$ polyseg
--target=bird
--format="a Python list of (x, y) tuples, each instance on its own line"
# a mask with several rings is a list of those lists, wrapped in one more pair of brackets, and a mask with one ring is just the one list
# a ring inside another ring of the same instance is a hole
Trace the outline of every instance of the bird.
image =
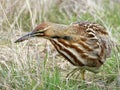
[(80, 70), (82, 80), (85, 80), (85, 72), (86, 70), (94, 73), (98, 73), (99, 72), (99, 68), (103, 65), (107, 58), (111, 56), (111, 54), (113, 46), (113, 41), (112, 41), (108, 31), (103, 25), (94, 22), (86, 21), (80, 21), (78, 22), (74, 22), (68, 25), (60, 24), (49, 22), (44, 22), (36, 26), (32, 31), (27, 34), (24, 35), (16, 40), (15, 43), (21, 42), (29, 39), (34, 37), (43, 38), (49, 40), (58, 52), (61, 55), (69, 62), (74, 66), (76, 66), (76, 68), (72, 70), (68, 75), (67, 73), (67, 77), (72, 76), (76, 71)]

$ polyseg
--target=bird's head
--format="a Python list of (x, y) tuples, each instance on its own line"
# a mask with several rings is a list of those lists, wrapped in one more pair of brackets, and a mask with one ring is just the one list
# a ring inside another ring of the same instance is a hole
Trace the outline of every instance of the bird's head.
[[(46, 37), (48, 33), (48, 37), (49, 35), (49, 34), (51, 27), (51, 23), (42, 23), (36, 27), (34, 28), (36, 29), (32, 29), (34, 30), (25, 35), (19, 38), (15, 41), (15, 43), (25, 41), (23, 40), (27, 40), (32, 37)], [(52, 33), (52, 32), (51, 31), (51, 33)]]

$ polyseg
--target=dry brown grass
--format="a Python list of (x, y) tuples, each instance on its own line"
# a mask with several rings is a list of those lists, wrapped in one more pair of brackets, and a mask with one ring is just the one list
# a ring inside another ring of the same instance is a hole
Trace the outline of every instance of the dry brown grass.
[[(24, 90), (22, 89), (29, 90), (33, 90), (40, 89), (38, 90), (49, 89), (55, 87), (54, 89), (69, 90), (71, 87), (72, 89), (70, 90), (74, 90), (76, 86), (76, 88), (89, 89), (93, 88), (96, 90), (107, 88), (108, 89), (114, 86), (114, 77), (118, 76), (119, 72), (119, 59), (114, 55), (106, 62), (105, 66), (102, 67), (102, 72), (97, 75), (98, 76), (91, 74), (93, 73), (86, 72), (88, 73), (87, 80), (94, 82), (86, 87), (84, 83), (83, 82), (79, 83), (76, 82), (79, 81), (75, 79), (76, 83), (72, 82), (68, 83), (64, 82), (65, 80), (65, 76), (73, 67), (60, 56), (57, 53), (49, 41), (47, 41), (44, 39), (33, 39), (22, 43), (16, 44), (14, 42), (17, 38), (27, 32), (31, 31), (35, 26), (41, 22), (46, 21), (54, 21), (60, 23), (64, 23), (69, 24), (73, 21), (80, 20), (91, 20), (102, 23), (108, 30), (111, 29), (112, 21), (112, 19), (110, 23), (109, 19), (111, 19), (107, 16), (106, 15), (105, 11), (106, 12), (105, 7), (103, 3), (105, 1), (101, 0), (69, 0), (71, 1), (63, 0), (10, 0), (1, 0), (0, 3), (0, 89), (5, 90)], [(112, 32), (114, 32), (113, 36), (120, 35), (120, 30), (119, 29), (118, 22), (116, 21), (117, 23), (113, 25), (113, 31), (116, 26), (117, 30)], [(52, 78), (58, 78), (59, 84), (53, 83), (47, 79), (51, 79)], [(109, 8), (113, 8), (115, 7), (114, 2), (110, 1), (109, 4), (107, 4)], [(110, 84), (106, 87), (105, 83), (106, 85), (107, 78), (111, 79)], [(57, 73), (56, 68), (60, 71), (58, 77), (59, 75), (59, 78), (53, 73)], [(48, 83), (48, 86), (51, 85), (51, 87), (47, 87), (46, 83)], [(102, 81), (97, 80), (102, 78)], [(117, 18), (112, 17), (111, 16), (114, 20)], [(106, 13), (111, 13), (112, 12), (108, 12)], [(97, 81), (97, 83), (95, 82), (93, 81)], [(86, 14), (89, 13), (89, 15)], [(109, 7), (112, 6), (114, 7)], [(118, 56), (119, 57), (119, 53)]]

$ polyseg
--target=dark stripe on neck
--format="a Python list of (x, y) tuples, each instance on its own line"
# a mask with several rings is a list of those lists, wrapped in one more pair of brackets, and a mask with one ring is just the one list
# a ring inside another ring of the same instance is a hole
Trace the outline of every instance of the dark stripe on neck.
[(71, 40), (73, 38), (69, 36), (53, 36), (51, 38), (61, 39), (59, 38), (66, 40)]

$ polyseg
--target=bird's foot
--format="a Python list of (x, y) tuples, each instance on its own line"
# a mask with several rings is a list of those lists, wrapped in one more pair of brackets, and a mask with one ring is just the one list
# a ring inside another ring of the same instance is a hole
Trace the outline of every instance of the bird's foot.
[[(82, 80), (85, 80), (84, 73), (85, 72), (85, 69), (80, 67), (79, 68), (76, 68), (71, 71), (70, 73), (67, 74), (66, 79), (69, 80), (72, 77), (74, 76), (75, 79), (78, 79), (79, 76), (81, 72), (81, 78), (82, 78)], [(77, 73), (77, 75), (74, 74)], [(78, 73), (77, 72), (78, 72)], [(74, 75), (75, 75), (75, 76)]]

